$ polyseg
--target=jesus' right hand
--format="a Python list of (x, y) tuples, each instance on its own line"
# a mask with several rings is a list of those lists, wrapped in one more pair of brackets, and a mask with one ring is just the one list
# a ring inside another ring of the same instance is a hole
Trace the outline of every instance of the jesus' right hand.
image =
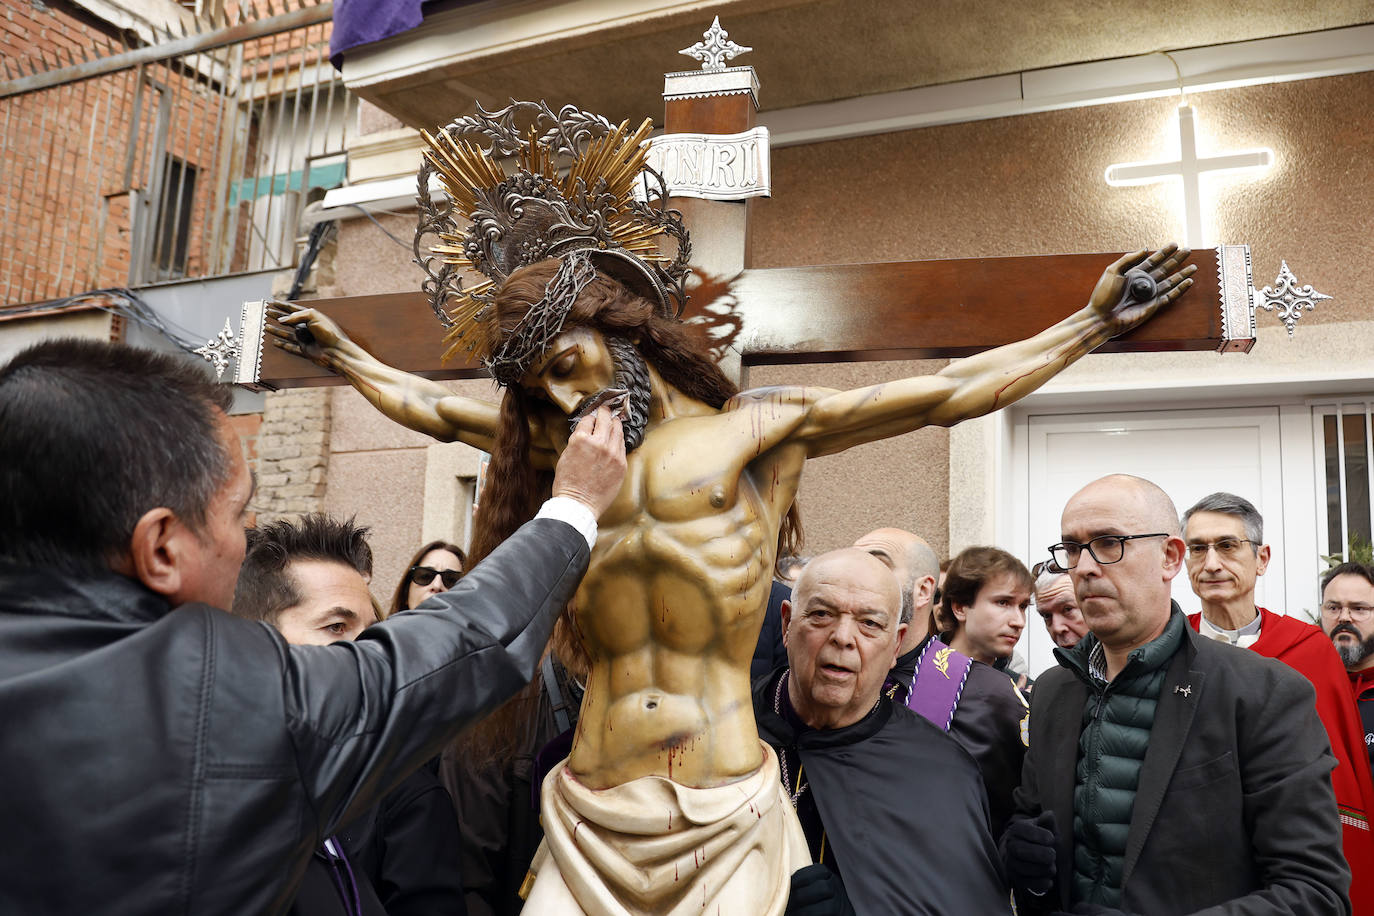
[(273, 301), (268, 304), (269, 321), (266, 326), (267, 333), (274, 338), (274, 343), (287, 352), (310, 360), (326, 368), (333, 368), (330, 358), (332, 352), (344, 344), (351, 343), (346, 333), (330, 318), (317, 310), (292, 303)]
[(552, 490), (553, 496), (565, 496), (583, 503), (599, 518), (610, 505), (619, 491), (625, 474), (626, 464), (623, 429), (620, 419), (604, 405), (578, 423), (557, 463)]

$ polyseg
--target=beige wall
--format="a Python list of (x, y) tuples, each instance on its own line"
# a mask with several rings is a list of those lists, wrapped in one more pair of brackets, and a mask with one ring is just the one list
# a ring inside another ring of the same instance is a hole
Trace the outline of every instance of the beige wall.
[[(1109, 188), (1102, 175), (1112, 163), (1168, 157), (1175, 142), (1174, 97), (983, 121), (775, 150), (773, 199), (760, 203), (754, 228), (754, 262), (757, 266), (1125, 250), (1180, 238), (1182, 218), (1174, 185)], [(1272, 283), (1282, 257), (1302, 280), (1337, 298), (1304, 317), (1297, 328), (1336, 321), (1352, 322), (1351, 334), (1369, 335), (1368, 265), (1374, 260), (1374, 73), (1203, 93), (1193, 97), (1203, 155), (1264, 146), (1274, 149), (1277, 164), (1262, 177), (1224, 176), (1205, 181), (1209, 241), (1252, 244), (1256, 286)], [(800, 493), (810, 552), (845, 544), (868, 529), (889, 524), (914, 528), (942, 551), (949, 541), (950, 469), (978, 456), (951, 454), (949, 432), (932, 428), (812, 462)], [(420, 540), (426, 440), (379, 419), (351, 390), (334, 393), (334, 444), (326, 506), (353, 513), (377, 527), (380, 596), (395, 578), (387, 575)], [(372, 223), (358, 218), (342, 224), (334, 294), (358, 294), (416, 288), (420, 274), (408, 252), (385, 238)], [(902, 375), (939, 371), (942, 361), (750, 368), (751, 385), (798, 381), (844, 389)], [(410, 216), (381, 216), (390, 232), (408, 241), (414, 225)], [(491, 391), (485, 383), (465, 383), (464, 391)], [(1276, 317), (1260, 312), (1261, 327), (1276, 325)], [(1265, 361), (1267, 343), (1246, 361)]]
[[(436, 504), (426, 507), (426, 468), (432, 463), (443, 464), (440, 469), (467, 476), (475, 476), (479, 451), (460, 445), (450, 447), (461, 455), (455, 460), (443, 454), (448, 450), (432, 449), (435, 441), (389, 421), (350, 388), (340, 387), (331, 390), (332, 431), (330, 464), (323, 510), (339, 517), (355, 516), (358, 523), (371, 527), (370, 542), (374, 551), (373, 595), (386, 606), (410, 556), (426, 541), (442, 538), (461, 542), (461, 526), (445, 531), (425, 528), (426, 512), (441, 523), (451, 515), (451, 506), (440, 506), (441, 492), (431, 483), (429, 497)], [(487, 381), (447, 383), (451, 389), (466, 396), (494, 399), (494, 387)]]
[(50, 316), (44, 315), (8, 320), (0, 322), (0, 364), (4, 364), (21, 351), (37, 343), (56, 337), (71, 337), (110, 340), (118, 336), (112, 333), (112, 315), (104, 311), (93, 309)]

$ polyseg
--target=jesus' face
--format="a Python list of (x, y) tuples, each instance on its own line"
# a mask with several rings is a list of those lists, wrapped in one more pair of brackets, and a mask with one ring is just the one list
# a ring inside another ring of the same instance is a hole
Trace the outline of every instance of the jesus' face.
[(566, 417), (577, 417), (584, 406), (607, 388), (623, 388), (629, 391), (628, 406), (629, 415), (624, 424), (626, 450), (633, 450), (642, 440), (647, 419), (650, 392), (647, 371), (642, 358), (624, 338), (608, 338), (594, 328), (576, 327), (559, 334), (521, 380), (521, 386), (527, 396), (555, 408)]

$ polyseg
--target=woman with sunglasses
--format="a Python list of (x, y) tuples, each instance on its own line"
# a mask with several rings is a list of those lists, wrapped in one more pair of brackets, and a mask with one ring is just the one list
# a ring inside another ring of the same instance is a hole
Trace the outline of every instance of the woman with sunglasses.
[(463, 550), (456, 545), (442, 540), (436, 540), (423, 545), (412, 558), (402, 579), (395, 590), (389, 613), (393, 614), (416, 607), (429, 597), (452, 588), (462, 576), (466, 562), (466, 556)]

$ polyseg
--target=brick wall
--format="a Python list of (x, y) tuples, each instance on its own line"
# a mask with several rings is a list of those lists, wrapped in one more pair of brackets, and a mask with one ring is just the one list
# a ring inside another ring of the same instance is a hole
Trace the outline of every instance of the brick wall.
[[(129, 284), (133, 219), (130, 192), (156, 197), (163, 187), (150, 187), (152, 143), (160, 116), (166, 119), (165, 152), (196, 169), (197, 180), (173, 187), (168, 209), (176, 207), (178, 193), (191, 199), (193, 218), (185, 221), (189, 236), (187, 274), (201, 274), (209, 227), (201, 215), (209, 211), (214, 188), (215, 152), (228, 106), (198, 75), (175, 60), (145, 66), (140, 94), (138, 71), (129, 70), (0, 99), (0, 174), (14, 177), (0, 185), (0, 302), (11, 304), (44, 301), (92, 289)], [(117, 30), (92, 17), (54, 4), (6, 3), (0, 15), (0, 57), (13, 73), (47, 72), (91, 56), (106, 57), (122, 51)]]
[[(266, 112), (266, 102), (301, 85), (304, 73), (328, 72), (315, 58), (327, 48), (328, 24), (251, 41), (243, 47), (245, 63), (239, 84), (250, 98), (241, 107), (212, 77), (229, 52), (166, 61), (0, 99), (0, 220), (0, 306), (47, 301), (95, 289), (256, 268), (246, 260), (252, 228), (240, 206), (216, 222), (220, 198), (241, 183), (228, 181), (258, 174), (258, 142), (264, 119), (291, 129), (295, 106), (283, 119), (281, 106)], [(34, 0), (18, 0), (0, 5), (0, 81), (59, 70), (86, 59), (109, 57), (127, 50), (118, 29), (77, 8)], [(153, 239), (159, 212), (177, 213), (184, 198), (189, 200), (189, 213), (166, 225), (163, 262), (171, 271), (154, 269)], [(156, 177), (166, 155), (187, 165), (195, 180), (169, 183)], [(141, 264), (131, 273), (139, 214), (149, 224)], [(187, 237), (184, 260), (174, 256), (174, 234)], [(134, 209), (135, 193), (149, 205)], [(301, 167), (288, 161), (277, 172)]]
[[(230, 415), (229, 420), (230, 426), (237, 436), (243, 456), (251, 469), (258, 474), (257, 440), (264, 415), (257, 413)], [(249, 505), (249, 510), (244, 524), (248, 527), (256, 526), (257, 509), (261, 501), (260, 490), (254, 496)]]
[(257, 493), (252, 503), (258, 521), (271, 521), (284, 517), (322, 511), (328, 462), (331, 419), (329, 388), (307, 388), (267, 393), (264, 414), (254, 442), (257, 464)]

